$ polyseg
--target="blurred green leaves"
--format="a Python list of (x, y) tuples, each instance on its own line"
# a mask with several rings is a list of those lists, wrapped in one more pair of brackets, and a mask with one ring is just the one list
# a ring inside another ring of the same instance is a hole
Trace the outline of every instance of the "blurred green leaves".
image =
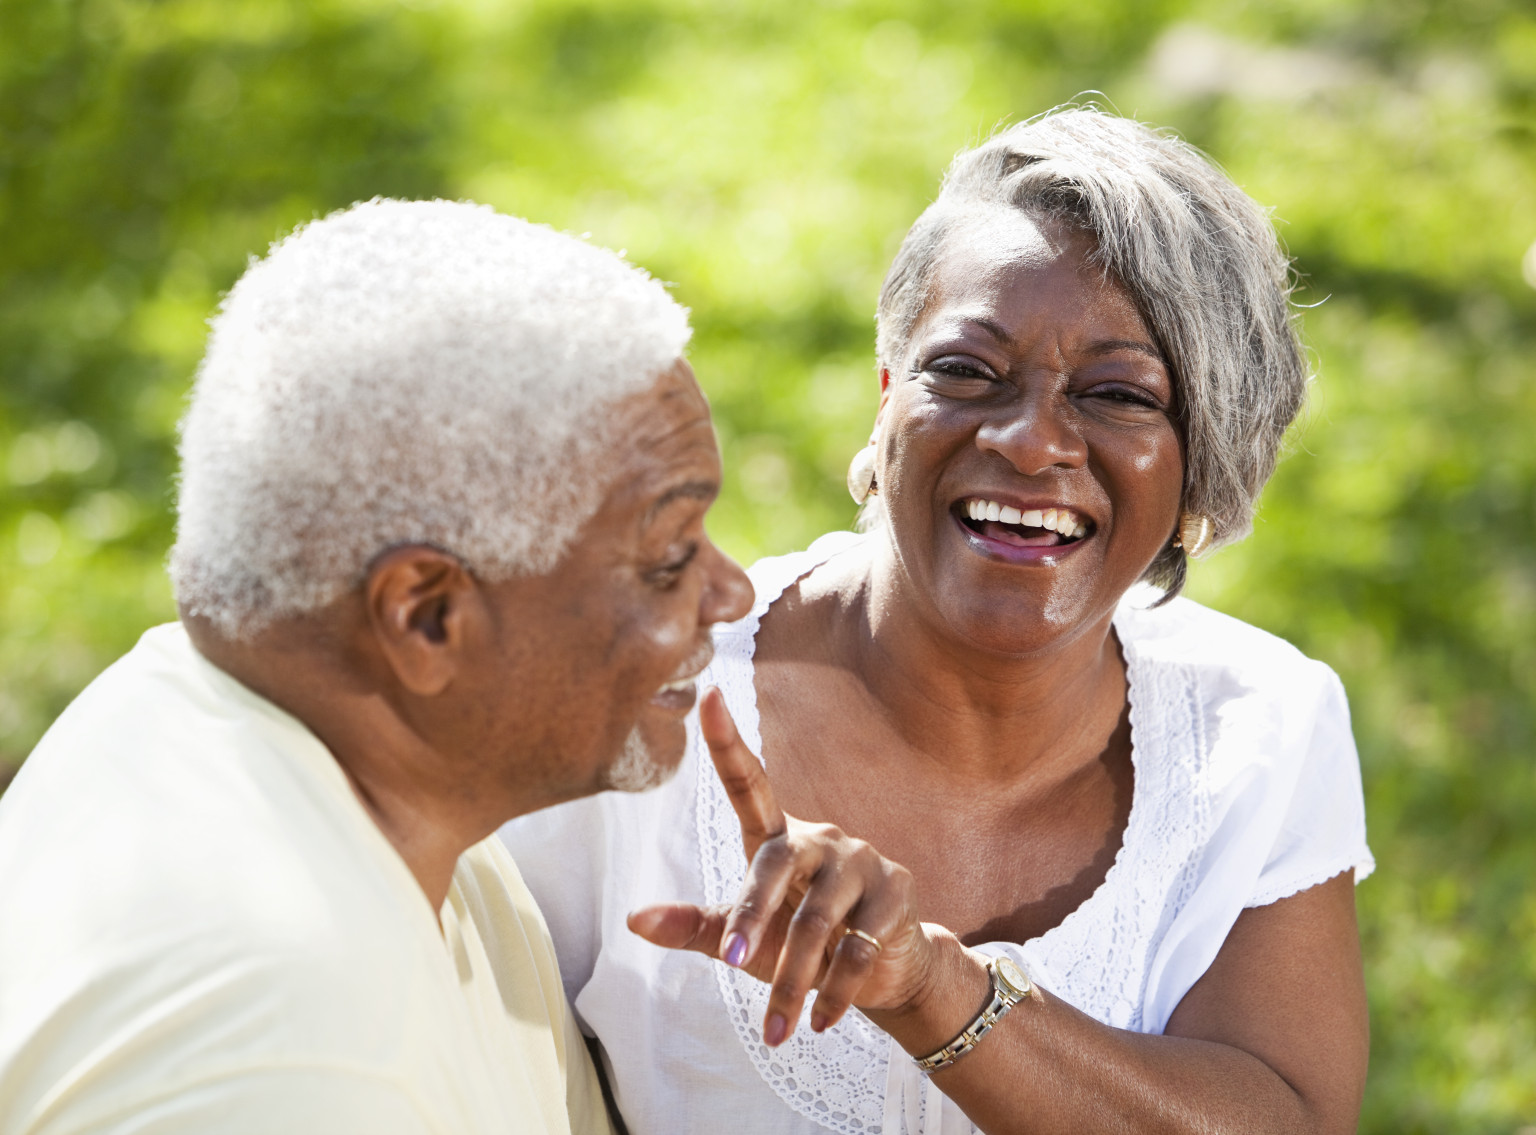
[(1134, 0), (837, 0), (788, 6), (763, 0), (9, 0), (0, 6), (0, 770), (15, 766), (71, 696), (150, 624), (174, 614), (161, 563), (171, 538), (174, 430), (212, 308), (252, 254), (300, 222), (370, 195), (472, 197), (629, 251), (695, 311), (694, 364), (716, 407), (730, 481), (712, 527), (740, 559), (788, 550), (852, 519), (841, 473), (868, 434), (876, 399), (872, 310), (885, 265), (953, 152), (995, 128), (1090, 90), (1124, 112), (1178, 128), (1276, 212), (1304, 280), (1305, 326), (1320, 374), (1309, 414), (1265, 499), (1254, 538), (1195, 570), (1194, 594), (1286, 637), (1339, 669), (1352, 696), (1380, 872), (1359, 890), (1376, 1040), (1363, 1129), (1372, 1132), (1511, 1132), (1536, 1117), (1536, 587), (1536, 268), (1536, 109), (1536, 12), (1508, 0), (1277, 0), (1271, 3)]

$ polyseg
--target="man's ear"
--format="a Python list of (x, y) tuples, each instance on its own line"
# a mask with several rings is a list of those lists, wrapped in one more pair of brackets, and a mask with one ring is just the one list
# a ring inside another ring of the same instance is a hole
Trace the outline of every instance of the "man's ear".
[(472, 576), (455, 557), (429, 546), (413, 545), (390, 550), (372, 563), (364, 587), (368, 617), (378, 645), (401, 685), (414, 695), (429, 697), (439, 695), (450, 685), (464, 661), (465, 648), (472, 639), (482, 638), (486, 629), (480, 625), (486, 614), (481, 591)]

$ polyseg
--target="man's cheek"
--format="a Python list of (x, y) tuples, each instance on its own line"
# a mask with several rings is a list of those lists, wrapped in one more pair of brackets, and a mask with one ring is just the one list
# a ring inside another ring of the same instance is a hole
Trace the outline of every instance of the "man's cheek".
[(623, 656), (627, 668), (638, 680), (650, 683), (651, 691), (673, 677), (675, 672), (697, 647), (698, 623), (696, 616), (690, 619), (678, 611), (651, 612), (629, 619), (621, 626), (614, 645), (614, 654)]

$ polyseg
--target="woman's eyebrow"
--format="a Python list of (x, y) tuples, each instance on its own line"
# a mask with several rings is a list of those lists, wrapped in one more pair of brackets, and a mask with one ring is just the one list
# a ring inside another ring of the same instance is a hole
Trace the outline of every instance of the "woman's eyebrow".
[(1166, 365), (1167, 361), (1162, 352), (1153, 344), (1143, 340), (1120, 339), (1094, 341), (1086, 349), (1087, 353), (1096, 355), (1112, 353), (1121, 350), (1129, 350), (1144, 354)]
[[(1086, 353), (1093, 355), (1109, 354), (1121, 350), (1131, 350), (1145, 355), (1167, 366), (1167, 359), (1161, 350), (1151, 341), (1132, 339), (1107, 339), (1093, 342), (1086, 347)], [(1014, 342), (1012, 334), (1000, 323), (984, 316), (967, 316), (960, 321), (963, 327), (972, 327), (982, 330), (1002, 345), (1010, 345)]]
[(987, 332), (995, 339), (1004, 344), (1012, 343), (1012, 336), (1000, 323), (984, 317), (973, 317), (965, 321)]

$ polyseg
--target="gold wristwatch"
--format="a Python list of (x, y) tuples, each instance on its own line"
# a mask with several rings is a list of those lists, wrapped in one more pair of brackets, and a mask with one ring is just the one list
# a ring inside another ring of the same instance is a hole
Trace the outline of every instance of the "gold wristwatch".
[(974, 1048), (1008, 1011), (1021, 1001), (1031, 997), (1043, 1001), (1043, 996), (1037, 987), (1018, 965), (1008, 957), (992, 957), (987, 963), (992, 985), (992, 998), (977, 1017), (953, 1040), (928, 1056), (915, 1060), (919, 1070), (928, 1075), (947, 1067)]

